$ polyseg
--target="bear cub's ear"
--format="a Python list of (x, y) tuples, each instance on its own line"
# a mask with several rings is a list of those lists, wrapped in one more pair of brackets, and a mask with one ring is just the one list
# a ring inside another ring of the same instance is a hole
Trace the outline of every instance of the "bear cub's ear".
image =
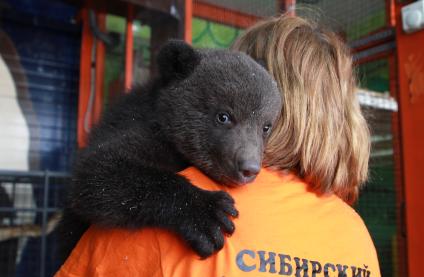
[(190, 45), (185, 42), (181, 40), (169, 40), (161, 49), (158, 54), (157, 60), (160, 77), (167, 82), (176, 79), (183, 79), (189, 76), (193, 72), (195, 68), (200, 62), (200, 55)]

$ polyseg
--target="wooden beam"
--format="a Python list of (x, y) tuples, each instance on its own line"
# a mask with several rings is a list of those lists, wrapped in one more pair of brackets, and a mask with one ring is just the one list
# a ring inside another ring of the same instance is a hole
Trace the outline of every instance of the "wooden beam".
[(255, 23), (262, 18), (254, 15), (248, 14), (233, 10), (228, 9), (215, 5), (198, 1), (195, 1), (193, 7), (193, 15), (200, 18), (219, 23), (243, 29), (247, 28)]

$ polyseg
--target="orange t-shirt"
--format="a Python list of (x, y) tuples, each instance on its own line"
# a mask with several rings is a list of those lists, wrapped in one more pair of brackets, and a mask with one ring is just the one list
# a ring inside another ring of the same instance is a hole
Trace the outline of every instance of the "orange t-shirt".
[(379, 267), (375, 248), (368, 232), (362, 220), (354, 210), (334, 195), (318, 197), (307, 189), (307, 185), (292, 174), (285, 175), (265, 169), (259, 174), (254, 183), (236, 188), (221, 187), (194, 168), (190, 168), (180, 173), (202, 188), (212, 190), (224, 190), (230, 193), (236, 201), (239, 217), (234, 220), (236, 231), (231, 237), (227, 237), (223, 250), (202, 261), (178, 236), (164, 230), (149, 228), (139, 230), (105, 229), (93, 226), (85, 233), (68, 259), (55, 277), (86, 276), (177, 276), (181, 277), (192, 276), (261, 276), (272, 275), (305, 276), (380, 276)]

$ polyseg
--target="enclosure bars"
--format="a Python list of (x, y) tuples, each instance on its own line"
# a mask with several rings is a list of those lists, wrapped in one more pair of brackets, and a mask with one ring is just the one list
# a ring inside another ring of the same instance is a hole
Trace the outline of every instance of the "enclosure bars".
[(43, 202), (42, 223), (42, 232), (41, 241), (42, 239), (41, 248), (41, 261), (40, 272), (40, 276), (45, 276), (45, 267), (46, 245), (47, 215), (48, 201), (49, 191), (48, 193), (49, 187), (49, 181), (48, 183), (49, 177), (49, 172), (45, 171), (44, 181), (44, 185), (43, 190), (44, 188), (43, 198), (44, 196)]
[[(47, 171), (6, 171), (0, 170), (0, 184), (10, 184), (12, 187), (11, 204), (18, 202), (15, 198), (20, 197), (25, 197), (16, 193), (16, 186), (19, 184), (30, 184), (33, 188), (37, 188), (37, 184), (42, 184), (43, 193), (42, 194), (42, 207), (25, 208), (12, 206), (8, 207), (0, 206), (0, 213), (7, 213), (28, 212), (41, 213), (41, 231), (39, 235), (41, 238), (41, 248), (40, 253), (41, 257), (40, 272), (40, 276), (45, 276), (46, 268), (47, 231), (48, 215), (57, 212), (59, 212), (61, 207), (56, 206), (52, 207), (49, 206), (49, 191), (51, 188), (50, 184), (52, 178), (62, 179), (66, 181), (70, 177), (68, 173)], [(14, 239), (20, 237), (34, 237), (34, 230), (29, 230), (27, 235), (18, 233), (16, 236), (11, 236), (10, 239)], [(10, 228), (19, 227), (19, 225), (15, 225), (13, 216), (11, 223)], [(64, 192), (64, 185), (60, 192)], [(56, 204), (61, 203), (61, 201), (55, 201)], [(21, 231), (26, 231), (23, 227)], [(6, 240), (8, 239), (3, 237), (1, 238)]]

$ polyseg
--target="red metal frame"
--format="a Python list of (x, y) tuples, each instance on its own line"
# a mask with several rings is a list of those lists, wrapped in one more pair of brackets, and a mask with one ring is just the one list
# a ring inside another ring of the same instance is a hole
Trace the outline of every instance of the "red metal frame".
[(232, 10), (228, 9), (215, 5), (198, 1), (195, 1), (193, 5), (193, 15), (197, 17), (216, 22), (235, 27), (244, 29), (249, 27), (262, 18), (253, 15), (247, 14)]
[(131, 90), (133, 77), (133, 45), (134, 41), (133, 36), (133, 27), (134, 9), (133, 5), (129, 4), (128, 7), (127, 21), (126, 30), (126, 37), (125, 64), (125, 91), (128, 92)]
[(395, 27), (396, 25), (396, 11), (395, 0), (386, 0), (386, 22), (388, 27)]
[[(393, 144), (394, 156), (395, 178), (397, 209), (396, 213), (398, 228), (400, 228), (397, 233), (397, 251), (396, 260), (398, 261), (396, 271), (399, 276), (408, 276), (408, 268), (406, 232), (405, 211), (405, 200), (403, 176), (404, 173), (401, 147), (402, 145), (400, 114), (398, 113), (392, 113), (392, 120)], [(389, 88), (391, 96), (395, 98), (398, 102), (399, 97), (398, 68), (397, 54), (395, 52), (388, 57), (389, 67)], [(387, 27), (391, 28), (395, 28), (397, 23), (395, 0), (386, 0)]]
[[(404, 191), (403, 172), (404, 172), (402, 160), (402, 153), (401, 149), (402, 143), (402, 139), (400, 131), (401, 127), (399, 113), (392, 113), (393, 150), (394, 152), (394, 162), (396, 194), (396, 201), (397, 205), (396, 215), (398, 228), (397, 237), (397, 251), (395, 260), (397, 261), (397, 266), (396, 271), (399, 276), (408, 276), (407, 261), (407, 248), (406, 233), (405, 210), (405, 198)], [(399, 100), (398, 77), (398, 66), (395, 52), (388, 57), (389, 65), (389, 85), (390, 95), (396, 99)]]
[(404, 184), (407, 243), (408, 271), (410, 277), (422, 276), (422, 267), (424, 248), (424, 217), (421, 215), (424, 210), (424, 202), (421, 197), (424, 195), (424, 187), (422, 183), (424, 179), (424, 172), (423, 168), (424, 162), (424, 92), (424, 54), (422, 50), (424, 43), (424, 30), (411, 34), (406, 34), (402, 31), (401, 16), (401, 10), (402, 4), (396, 2), (395, 11), (398, 68), (399, 96), (400, 131), (402, 142), (401, 148), (403, 165), (403, 180)]
[(82, 27), (82, 38), (80, 58), (80, 66), (79, 89), (78, 114), (77, 135), (77, 139), (79, 147), (86, 146), (87, 134), (84, 129), (84, 120), (86, 111), (88, 106), (90, 90), (91, 74), (91, 51), (93, 43), (93, 37), (90, 30), (89, 24), (88, 13), (88, 9), (83, 9), (81, 13)]
[[(92, 56), (92, 49), (94, 45), (94, 38), (89, 25), (89, 20), (88, 9), (83, 9), (80, 14), (79, 18), (82, 22), (82, 38), (80, 60), (80, 74), (79, 91), (78, 112), (77, 135), (78, 147), (84, 147), (87, 142), (87, 138), (88, 134), (84, 126), (89, 102), (92, 78), (95, 78), (95, 96), (92, 110), (89, 115), (88, 128), (90, 129), (95, 122), (97, 122), (101, 114), (103, 106), (103, 92), (104, 68), (105, 48), (104, 43), (98, 40), (96, 42), (96, 49), (95, 76), (92, 76)], [(105, 21), (106, 17), (104, 13), (100, 13), (97, 17), (97, 22), (101, 31), (105, 31)]]
[[(105, 56), (106, 51), (105, 46), (103, 42), (97, 39), (96, 44), (96, 61), (95, 68), (96, 66), (95, 83), (95, 96), (93, 108), (92, 119), (92, 124), (96, 123), (100, 118), (102, 112), (103, 104), (104, 80)], [(97, 23), (100, 31), (104, 32), (106, 29), (106, 13), (99, 13), (97, 16)]]
[(191, 44), (192, 40), (192, 27), (193, 7), (193, 0), (185, 0), (185, 4), (184, 21), (184, 39), (186, 42)]
[(279, 6), (281, 12), (285, 12), (287, 14), (294, 17), (295, 13), (296, 0), (279, 0), (280, 4), (280, 8)]

